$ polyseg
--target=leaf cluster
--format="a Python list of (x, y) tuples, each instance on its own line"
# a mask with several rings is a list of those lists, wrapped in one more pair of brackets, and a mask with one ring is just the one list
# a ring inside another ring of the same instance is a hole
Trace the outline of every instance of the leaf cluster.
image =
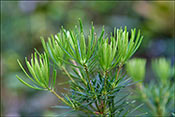
[(46, 54), (44, 53), (45, 54), (40, 54), (35, 52), (35, 53), (31, 55), (31, 59), (30, 62), (29, 62), (26, 57), (25, 60), (27, 67), (29, 71), (32, 76), (32, 77), (28, 74), (26, 70), (24, 69), (19, 60), (17, 60), (21, 68), (27, 77), (29, 79), (20, 78), (18, 75), (17, 77), (19, 80), (20, 81), (27, 86), (34, 89), (43, 90), (54, 89), (55, 84), (56, 80), (56, 71), (57, 70), (53, 69), (53, 74), (51, 78), (50, 77), (50, 71), (49, 60)]
[(133, 77), (134, 81), (143, 81), (145, 76), (146, 66), (146, 60), (142, 58), (143, 59), (139, 58), (137, 58), (129, 60), (127, 64), (126, 65), (126, 70), (129, 75)]
[(158, 59), (153, 59), (152, 62), (152, 68), (154, 73), (157, 78), (159, 78), (162, 84), (166, 84), (167, 82), (167, 80), (168, 82), (173, 75), (174, 73), (174, 69), (175, 65), (173, 68), (171, 65), (171, 61), (169, 60), (164, 59), (166, 58), (160, 58)]
[[(174, 98), (174, 83), (170, 81), (173, 75), (173, 73), (174, 67), (172, 67), (170, 61), (165, 59), (166, 58), (161, 58), (157, 59), (153, 59), (152, 61), (152, 65), (153, 71), (157, 77), (157, 81), (159, 81), (156, 83), (153, 81), (150, 82), (150, 84), (143, 84), (143, 82), (136, 84), (135, 98), (140, 99), (138, 100), (144, 101), (147, 106), (150, 113), (154, 116), (170, 116), (173, 111), (175, 103), (173, 102)], [(146, 70), (145, 66), (146, 60), (144, 59), (140, 59), (136, 58), (131, 60), (127, 63), (127, 64), (126, 68), (129, 75), (132, 76), (135, 81), (142, 80), (144, 80), (144, 74)]]

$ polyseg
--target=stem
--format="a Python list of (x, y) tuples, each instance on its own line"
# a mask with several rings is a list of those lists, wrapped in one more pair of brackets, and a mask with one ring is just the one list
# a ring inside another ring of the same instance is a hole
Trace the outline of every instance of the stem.
[(103, 103), (103, 115), (106, 115), (105, 111), (106, 107), (106, 103), (108, 103), (106, 101), (107, 97), (105, 95), (105, 99)]
[[(91, 84), (90, 79), (90, 78), (87, 66), (84, 64), (84, 68), (86, 72), (88, 80), (90, 86), (90, 90), (91, 88), (95, 93), (95, 91)], [(96, 109), (90, 104), (89, 106), (94, 110), (96, 111)], [(97, 105), (97, 107), (98, 107), (98, 106)]]
[(68, 105), (70, 104), (68, 103), (60, 96), (53, 90), (49, 89), (50, 92), (52, 93), (63, 102)]
[(114, 97), (111, 97), (112, 102), (109, 102), (108, 106), (109, 104), (110, 117), (114, 117), (114, 111), (113, 113), (114, 105)]
[[(87, 86), (87, 84), (86, 79), (85, 81), (81, 74), (80, 70), (77, 68), (75, 68), (81, 78), (81, 80), (82, 80), (84, 85)], [(72, 59), (72, 63), (76, 66), (77, 66), (76, 62), (73, 60)]]
[(90, 107), (95, 111), (97, 111), (92, 104), (89, 104)]
[(95, 101), (96, 109), (97, 107), (98, 112), (101, 112), (99, 107), (97, 103), (97, 101)]
[(118, 80), (119, 74), (122, 67), (122, 64), (120, 64), (119, 67), (116, 78), (116, 82)]
[(80, 111), (84, 111), (83, 112), (88, 114), (89, 117), (89, 113), (94, 114), (94, 113), (88, 111), (80, 108), (81, 109), (77, 109)]
[(90, 86), (90, 90), (91, 88), (94, 92), (94, 90), (91, 84), (90, 79), (90, 78), (87, 66), (84, 64), (84, 68), (86, 72), (89, 84)]
[(149, 100), (150, 99), (146, 96), (148, 95), (144, 95), (146, 94), (144, 93), (142, 84), (138, 84), (135, 86), (137, 86), (140, 92), (146, 103), (148, 105), (151, 110), (155, 111), (155, 108)]
[(158, 101), (157, 113), (157, 116), (163, 117), (163, 110), (162, 110), (160, 105)]
[(106, 87), (107, 77), (107, 73), (109, 72), (105, 71), (104, 75), (105, 77), (104, 86), (104, 90), (105, 94), (104, 92), (105, 99), (101, 101), (103, 102), (101, 102), (102, 108), (102, 113), (105, 114), (104, 111), (106, 107), (106, 98), (107, 100), (106, 94), (107, 92)]
[(101, 110), (102, 115), (103, 114), (104, 110), (104, 100), (101, 100), (101, 106), (100, 104), (101, 107), (102, 112)]
[[(70, 79), (72, 82), (76, 84), (76, 83), (72, 78), (68, 72), (63, 66), (62, 68), (67, 75)], [(81, 92), (82, 92), (78, 87), (77, 89)]]
[(107, 74), (109, 72), (105, 71), (105, 82), (104, 80), (105, 92), (106, 90), (106, 86)]
[(65, 67), (62, 66), (62, 68), (63, 70), (73, 83), (75, 83), (75, 82), (72, 78), (68, 72), (65, 68)]
[[(114, 108), (114, 96), (112, 99), (112, 111)], [(115, 116), (114, 115), (113, 112), (114, 114), (113, 110), (112, 113), (111, 117)]]

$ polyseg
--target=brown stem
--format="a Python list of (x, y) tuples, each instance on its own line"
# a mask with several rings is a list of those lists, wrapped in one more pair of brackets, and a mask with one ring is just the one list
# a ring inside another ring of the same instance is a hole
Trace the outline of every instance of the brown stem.
[[(81, 78), (81, 79), (86, 86), (87, 84), (86, 80), (82, 77), (82, 76), (79, 69), (77, 68), (74, 69), (78, 72), (78, 73)], [(77, 63), (73, 60), (71, 60), (74, 65), (77, 66)]]
[(104, 111), (104, 103), (102, 99), (101, 102), (101, 106), (100, 104), (101, 112), (102, 114)]
[[(82, 76), (79, 69), (77, 68), (75, 68), (78, 73), (80, 76), (81, 78)], [(77, 66), (77, 63), (73, 60), (71, 60), (74, 65)]]
[(122, 64), (120, 64), (119, 67), (116, 78), (116, 82), (118, 80), (119, 74), (122, 67)]

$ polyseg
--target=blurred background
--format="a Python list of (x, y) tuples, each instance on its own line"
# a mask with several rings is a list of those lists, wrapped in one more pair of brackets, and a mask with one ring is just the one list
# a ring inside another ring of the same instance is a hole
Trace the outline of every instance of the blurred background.
[[(63, 112), (67, 110), (55, 109), (51, 107), (59, 104), (56, 97), (49, 93), (31, 89), (25, 86), (17, 80), (16, 75), (24, 76), (25, 77), (16, 60), (19, 59), (24, 65), (24, 57), (29, 57), (31, 53), (33, 53), (35, 48), (41, 52), (43, 51), (40, 39), (40, 35), (46, 38), (52, 34), (56, 34), (62, 25), (67, 29), (73, 28), (74, 26), (78, 24), (78, 18), (82, 19), (85, 28), (89, 29), (92, 20), (94, 23), (96, 32), (98, 33), (104, 24), (106, 32), (112, 32), (114, 27), (128, 26), (128, 29), (134, 28), (141, 29), (141, 33), (145, 36), (141, 47), (133, 57), (147, 58), (147, 67), (146, 82), (150, 82), (152, 75), (149, 68), (149, 63), (152, 58), (165, 57), (171, 59), (172, 63), (174, 62), (174, 33), (175, 35), (174, 24), (175, 21), (174, 16), (174, 2), (129, 2), (86, 2), (82, 1), (72, 2), (40, 2), (24, 1), (8, 2), (2, 1), (1, 18), (2, 18), (1, 27), (1, 76), (1, 94), (2, 98), (1, 103), (1, 108), (2, 112), (1, 115), (12, 116), (39, 115), (55, 115)], [(57, 84), (67, 80), (67, 77), (59, 71), (58, 72)], [(64, 85), (58, 86), (57, 93), (64, 92), (63, 87), (68, 87)]]

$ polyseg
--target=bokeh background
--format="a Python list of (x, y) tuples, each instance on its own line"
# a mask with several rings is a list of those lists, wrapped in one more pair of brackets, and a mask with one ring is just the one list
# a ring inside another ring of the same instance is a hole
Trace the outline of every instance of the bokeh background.
[[(19, 75), (25, 77), (16, 60), (19, 59), (24, 65), (24, 57), (29, 57), (31, 53), (33, 53), (35, 48), (41, 52), (43, 51), (40, 39), (40, 35), (46, 38), (52, 34), (56, 34), (62, 25), (67, 29), (73, 28), (74, 25), (78, 24), (78, 18), (82, 19), (85, 28), (88, 28), (93, 20), (97, 33), (104, 24), (106, 32), (112, 32), (114, 27), (128, 26), (128, 29), (135, 28), (141, 29), (141, 31), (144, 36), (143, 42), (140, 48), (134, 56), (135, 57), (147, 58), (147, 67), (146, 82), (152, 81), (152, 73), (149, 66), (151, 58), (165, 57), (171, 59), (172, 63), (174, 62), (174, 32), (175, 21), (174, 17), (175, 11), (174, 6), (174, 2), (148, 2), (144, 1), (140, 2), (104, 2), (106, 1), (98, 2), (87, 2), (83, 1), (65, 2), (58, 1), (52, 2), (43, 1), (45, 2), (24, 1), (8, 2), (2, 1), (1, 12), (1, 82), (1, 94), (2, 98), (1, 103), (1, 108), (2, 112), (1, 115), (12, 116), (40, 115), (55, 115), (63, 112), (67, 110), (55, 109), (51, 107), (60, 104), (52, 94), (45, 92), (33, 90), (23, 85), (17, 80), (16, 75)], [(67, 77), (58, 70), (57, 87), (57, 93), (64, 92), (63, 87), (67, 87), (67, 85), (59, 85), (59, 83), (67, 80)]]

